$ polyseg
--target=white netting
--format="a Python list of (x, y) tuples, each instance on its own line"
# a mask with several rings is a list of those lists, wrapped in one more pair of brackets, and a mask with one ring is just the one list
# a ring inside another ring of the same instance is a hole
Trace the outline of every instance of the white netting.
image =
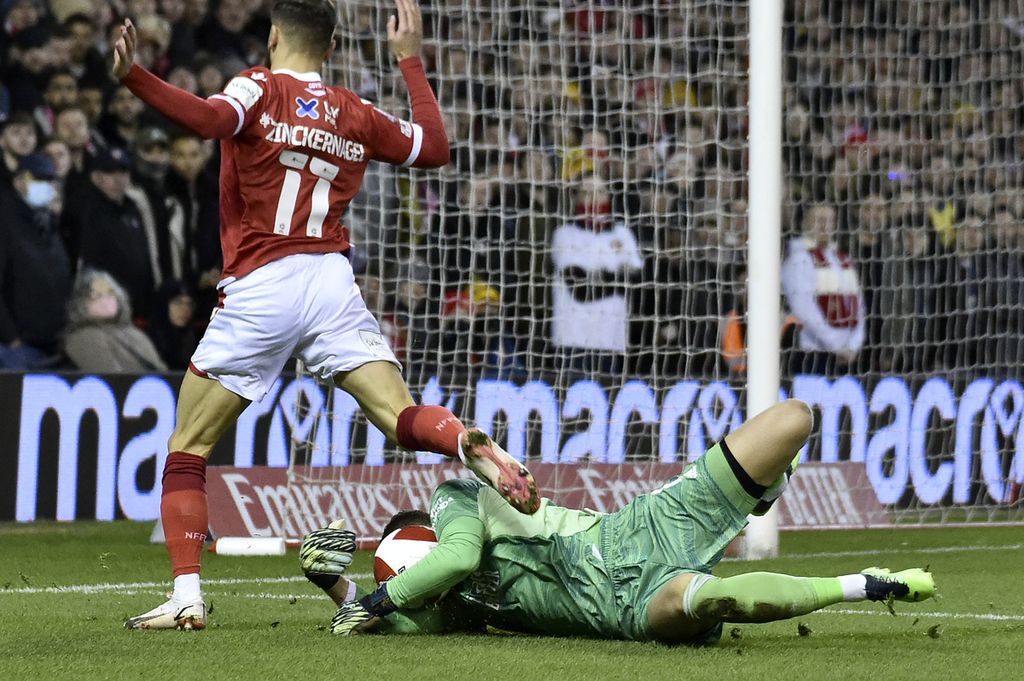
[(789, 358), (788, 370), (852, 374), (863, 387), (865, 395), (844, 395), (856, 407), (841, 418), (840, 446), (833, 450), (823, 436), (812, 455), (864, 456), (879, 499), (895, 506), (897, 519), (988, 520), (1015, 514), (998, 509), (1017, 497), (1024, 466), (1021, 373), (1024, 333), (1024, 206), (1022, 199), (1021, 43), (1024, 2), (954, 2), (933, 0), (922, 2), (795, 3), (788, 9), (785, 38), (786, 114), (784, 151), (788, 184), (783, 223), (797, 232), (834, 210), (840, 248), (847, 252), (863, 304), (863, 344), (855, 359), (844, 363), (799, 343)]
[[(453, 141), (453, 162), (440, 172), (408, 171), (372, 164), (363, 191), (344, 220), (353, 230), (364, 295), (403, 362), (416, 399), (444, 403), (534, 463), (611, 463), (629, 479), (634, 463), (691, 459), (742, 420), (746, 213), (748, 13), (746, 2), (488, 2), (461, 0), (425, 7), (425, 60)], [(813, 321), (783, 325), (785, 391), (814, 403), (821, 417), (808, 452), (810, 460), (864, 462), (872, 490), (898, 521), (1022, 519), (1013, 487), (1024, 475), (1024, 388), (1020, 387), (1024, 201), (1021, 197), (1021, 2), (827, 2), (796, 0), (787, 3), (784, 43), (786, 197), (783, 216), (787, 240), (800, 234), (802, 225), (836, 223), (839, 254), (812, 254), (809, 280), (828, 290), (808, 294), (834, 332), (815, 346)], [(389, 6), (372, 0), (341, 2), (339, 46), (326, 77), (399, 114), (408, 114), (402, 79), (388, 60), (383, 34)], [(355, 405), (339, 392), (331, 419), (297, 417), (296, 480), (342, 480), (343, 472), (318, 465), (386, 461), (416, 469), (415, 459), (348, 425)], [(799, 284), (783, 285), (796, 312)], [(855, 357), (853, 351), (862, 325), (865, 341)]]

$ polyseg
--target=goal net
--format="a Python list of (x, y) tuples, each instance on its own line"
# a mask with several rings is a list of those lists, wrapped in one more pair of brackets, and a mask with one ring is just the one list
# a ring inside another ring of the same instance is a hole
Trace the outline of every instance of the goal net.
[[(425, 60), (452, 142), (452, 162), (440, 171), (410, 171), (373, 163), (344, 221), (354, 234), (354, 261), (364, 296), (401, 361), (415, 399), (444, 404), (536, 468), (545, 494), (607, 511), (658, 485), (744, 420), (746, 240), (748, 225), (746, 169), (748, 5), (739, 1), (503, 2), (440, 0), (424, 8)], [(834, 223), (834, 247), (811, 272), (819, 318), (808, 317), (788, 285), (781, 360), (783, 393), (809, 401), (819, 417), (805, 456), (810, 472), (783, 512), (782, 527), (1024, 520), (1017, 494), (1024, 475), (1022, 265), (1024, 206), (1021, 191), (1021, 39), (1024, 2), (955, 3), (937, 0), (872, 3), (787, 2), (784, 33), (784, 231), (789, 255), (816, 222)], [(314, 382), (301, 371), (281, 392), (291, 452), (290, 487), (327, 486), (342, 490), (321, 514), (355, 516), (360, 533), (373, 537), (393, 509), (427, 505), (431, 485), (462, 472), (431, 454), (401, 452), (365, 423), (352, 397)], [(388, 111), (408, 117), (405, 88), (382, 39), (390, 5), (374, 0), (340, 2), (338, 48), (325, 75)], [(834, 340), (810, 342), (823, 320)]]

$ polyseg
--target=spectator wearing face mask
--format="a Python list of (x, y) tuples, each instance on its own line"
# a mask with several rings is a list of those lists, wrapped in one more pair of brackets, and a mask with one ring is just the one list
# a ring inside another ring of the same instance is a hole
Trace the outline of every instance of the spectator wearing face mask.
[(20, 159), (13, 180), (13, 191), (5, 193), (0, 202), (0, 271), (0, 369), (32, 369), (53, 363), (59, 351), (58, 337), (65, 323), (65, 308), (71, 285), (70, 264), (58, 231), (55, 211), (60, 205), (54, 166), (48, 158), (40, 154), (32, 154)]
[(131, 310), (125, 290), (107, 273), (85, 268), (78, 276), (68, 310), (68, 324), (65, 343), (65, 352), (79, 370), (96, 373), (134, 373), (152, 371), (166, 371), (167, 367), (150, 339), (131, 323)]

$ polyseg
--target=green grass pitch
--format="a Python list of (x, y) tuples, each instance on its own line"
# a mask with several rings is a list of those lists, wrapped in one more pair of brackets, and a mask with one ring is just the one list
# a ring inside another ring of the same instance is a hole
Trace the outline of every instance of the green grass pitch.
[[(623, 642), (504, 635), (445, 637), (333, 637), (324, 629), (334, 611), (330, 603), (300, 577), (296, 552), (273, 558), (205, 557), (205, 589), (214, 611), (204, 632), (129, 632), (120, 628), (123, 619), (159, 604), (167, 587), (168, 566), (163, 547), (148, 544), (149, 524), (83, 523), (0, 524), (0, 670), (6, 679), (129, 679), (158, 678), (237, 679), (440, 680), (563, 681), (617, 679), (729, 680), (733, 679), (956, 680), (1013, 678), (1019, 670), (1024, 643), (1024, 530), (1019, 528), (941, 529), (791, 533), (782, 535), (782, 557), (768, 562), (723, 562), (718, 575), (763, 569), (802, 575), (836, 575), (875, 565), (899, 568), (930, 565), (939, 587), (940, 599), (920, 604), (897, 604), (895, 618), (879, 603), (836, 605), (824, 612), (770, 625), (727, 625), (722, 643), (707, 650)], [(361, 553), (351, 570), (367, 579), (369, 556)]]

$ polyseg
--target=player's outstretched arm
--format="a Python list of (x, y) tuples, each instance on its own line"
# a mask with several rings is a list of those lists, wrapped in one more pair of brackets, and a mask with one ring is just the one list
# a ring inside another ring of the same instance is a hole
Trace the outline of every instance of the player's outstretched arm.
[(451, 157), (448, 139), (438, 103), (428, 81), (420, 58), (422, 41), (422, 15), (416, 0), (396, 0), (396, 13), (389, 18), (387, 32), (391, 52), (398, 62), (409, 91), (413, 122), (422, 128), (422, 146), (416, 158), (410, 165), (419, 168), (434, 168), (446, 165)]
[(229, 138), (235, 134), (239, 121), (238, 114), (230, 104), (221, 100), (206, 100), (165, 82), (135, 62), (137, 39), (136, 30), (130, 19), (125, 19), (120, 36), (114, 46), (113, 75), (138, 97), (178, 125), (201, 137), (209, 139)]

